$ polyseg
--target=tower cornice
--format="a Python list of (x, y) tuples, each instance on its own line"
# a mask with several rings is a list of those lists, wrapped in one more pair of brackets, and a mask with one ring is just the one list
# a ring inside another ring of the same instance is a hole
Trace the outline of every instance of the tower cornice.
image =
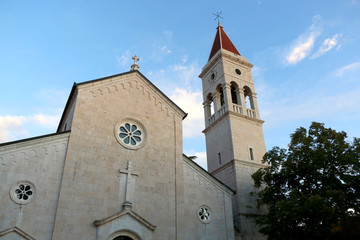
[(266, 121), (259, 119), (250, 117), (246, 115), (241, 114), (231, 111), (226, 111), (222, 116), (217, 119), (211, 124), (202, 131), (202, 133), (206, 134), (206, 132), (207, 132), (211, 129), (219, 122), (227, 116), (229, 115), (233, 115), (239, 117), (253, 121), (260, 124), (262, 124)]
[(224, 49), (220, 49), (208, 62), (202, 69), (202, 71), (200, 75), (199, 74), (199, 78), (202, 78), (216, 63), (222, 59), (228, 59), (240, 64), (249, 68), (251, 68), (254, 66), (248, 60), (248, 59), (242, 56), (238, 55), (234, 53)]

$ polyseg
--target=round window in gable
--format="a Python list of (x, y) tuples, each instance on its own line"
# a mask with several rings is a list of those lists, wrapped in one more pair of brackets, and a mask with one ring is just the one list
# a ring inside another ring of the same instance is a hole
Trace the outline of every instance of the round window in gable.
[(10, 198), (16, 203), (21, 205), (30, 203), (34, 199), (35, 195), (35, 189), (34, 184), (31, 183), (27, 181), (20, 181), (12, 186), (10, 189)]
[(140, 122), (136, 120), (131, 118), (128, 118), (118, 122), (115, 126), (115, 136), (117, 140), (120, 144), (126, 148), (131, 149), (133, 150), (138, 149), (144, 146), (146, 139), (146, 131), (144, 127)]
[(235, 69), (236, 74), (241, 75), (241, 71), (239, 69)]
[(201, 222), (206, 224), (211, 222), (212, 218), (212, 213), (211, 209), (207, 206), (202, 206), (198, 209), (197, 216), (198, 218)]

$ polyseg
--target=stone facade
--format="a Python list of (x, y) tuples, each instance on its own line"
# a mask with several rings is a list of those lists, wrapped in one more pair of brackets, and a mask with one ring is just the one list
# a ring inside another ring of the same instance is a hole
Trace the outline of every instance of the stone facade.
[[(114, 239), (119, 236), (127, 236), (134, 239), (234, 239), (231, 200), (233, 191), (182, 154), (182, 120), (187, 115), (138, 71), (134, 70), (126, 73), (74, 85), (59, 125), (57, 134), (0, 145), (1, 149), (1, 193), (2, 198), (0, 212), (0, 239)], [(29, 183), (33, 189), (32, 201), (26, 204), (21, 204), (10, 198), (11, 193), (16, 195), (12, 186), (20, 182)]]

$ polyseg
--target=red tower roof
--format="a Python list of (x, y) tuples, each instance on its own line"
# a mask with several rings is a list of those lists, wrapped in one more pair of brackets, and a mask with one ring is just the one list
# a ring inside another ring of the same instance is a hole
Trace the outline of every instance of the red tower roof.
[(222, 26), (220, 25), (220, 21), (219, 23), (219, 27), (218, 25), (216, 35), (212, 47), (208, 61), (209, 60), (221, 49), (224, 49), (229, 51), (238, 55), (241, 55), (231, 41), (224, 31)]

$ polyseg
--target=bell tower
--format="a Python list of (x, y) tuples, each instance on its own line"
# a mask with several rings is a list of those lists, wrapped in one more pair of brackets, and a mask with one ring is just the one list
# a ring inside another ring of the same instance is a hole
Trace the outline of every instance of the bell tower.
[(202, 80), (204, 113), (205, 117), (205, 128), (203, 132), (206, 136), (206, 140), (208, 171), (237, 192), (233, 197), (233, 209), (234, 223), (237, 239), (262, 239), (262, 235), (257, 232), (257, 227), (254, 221), (254, 216), (265, 213), (256, 209), (256, 199), (250, 196), (250, 192), (254, 191), (251, 175), (260, 168), (265, 166), (261, 162), (266, 150), (262, 126), (264, 122), (260, 117), (256, 93), (251, 70), (253, 66), (248, 60), (240, 54), (224, 31), (219, 22), (213, 44), (207, 64), (203, 68), (199, 76)]

